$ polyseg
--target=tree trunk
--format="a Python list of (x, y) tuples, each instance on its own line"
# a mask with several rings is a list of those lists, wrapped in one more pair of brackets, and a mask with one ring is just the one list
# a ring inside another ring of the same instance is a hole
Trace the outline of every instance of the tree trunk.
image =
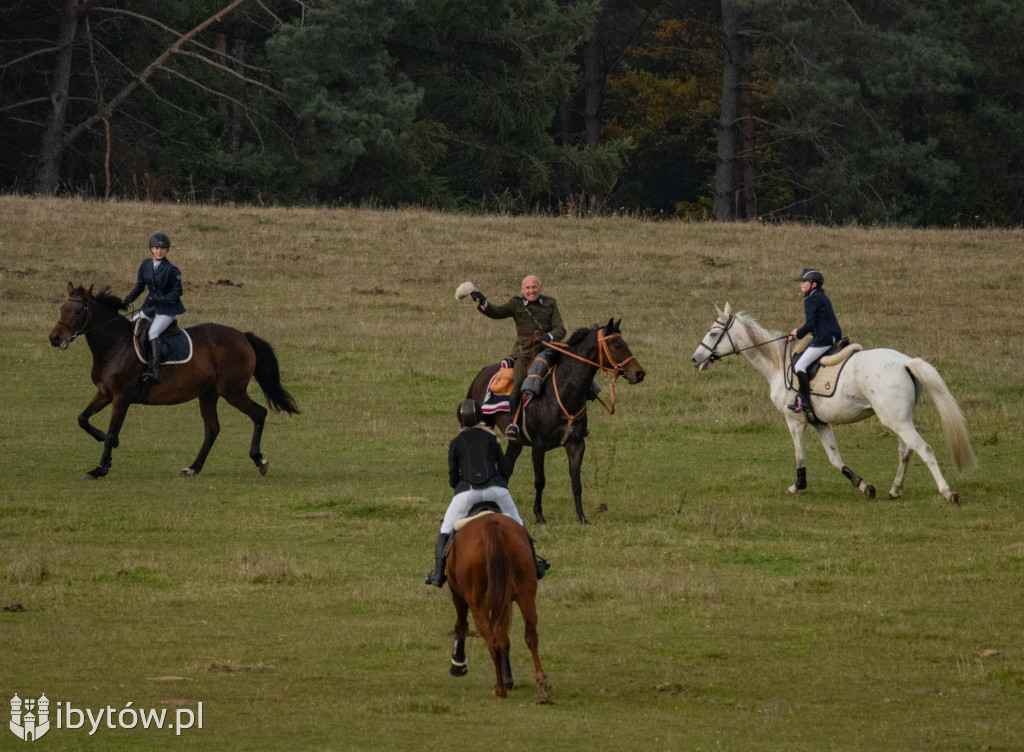
[(90, 0), (68, 0), (58, 36), (56, 62), (53, 80), (49, 95), (51, 105), (37, 161), (35, 180), (35, 191), (41, 195), (53, 195), (59, 184), (61, 163), (64, 150), (63, 141), (75, 38), (79, 22), (87, 11)]
[[(724, 49), (721, 112), (718, 125), (719, 137), (718, 141), (714, 198), (714, 215), (717, 220), (730, 221), (746, 213), (740, 206), (741, 201), (740, 188), (742, 180), (740, 132), (740, 124), (743, 114), (741, 81), (746, 77), (748, 81), (747, 62), (749, 42), (741, 35), (742, 23), (741, 15), (733, 0), (722, 0), (722, 22), (725, 39)], [(745, 119), (752, 124), (747, 111)]]
[[(597, 31), (592, 31), (584, 41), (583, 56), (584, 126), (585, 144), (590, 148), (595, 148), (600, 145), (601, 131), (600, 111), (601, 107), (604, 72), (602, 68), (602, 56)], [(596, 214), (600, 207), (601, 197), (594, 195), (589, 195), (588, 200), (590, 214)]]

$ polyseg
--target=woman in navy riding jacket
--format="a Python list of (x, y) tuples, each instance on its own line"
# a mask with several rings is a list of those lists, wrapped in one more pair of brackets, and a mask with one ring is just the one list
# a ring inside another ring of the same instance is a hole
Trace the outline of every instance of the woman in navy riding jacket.
[(805, 324), (801, 327), (792, 329), (786, 341), (792, 341), (802, 338), (809, 333), (813, 334), (812, 343), (803, 351), (794, 368), (799, 384), (799, 392), (794, 403), (789, 408), (795, 412), (806, 412), (813, 416), (813, 411), (810, 401), (810, 383), (807, 370), (842, 337), (841, 329), (830, 301), (823, 289), (824, 278), (822, 272), (816, 269), (804, 269), (799, 279), (801, 292), (804, 296)]
[(149, 292), (140, 312), (136, 315), (150, 321), (148, 336), (149, 348), (149, 368), (143, 378), (158, 383), (161, 354), (160, 338), (162, 334), (175, 319), (176, 315), (184, 313), (185, 309), (181, 302), (182, 286), (180, 270), (166, 258), (170, 243), (167, 234), (158, 232), (150, 235), (149, 244), (152, 258), (144, 260), (139, 268), (136, 284), (123, 300), (124, 310), (147, 288)]

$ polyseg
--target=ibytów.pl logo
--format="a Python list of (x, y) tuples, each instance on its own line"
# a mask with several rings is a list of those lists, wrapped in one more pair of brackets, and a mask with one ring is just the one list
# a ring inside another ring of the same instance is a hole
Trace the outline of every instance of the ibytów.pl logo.
[(43, 695), (37, 700), (27, 698), (23, 700), (16, 694), (11, 701), (11, 719), (9, 725), (12, 732), (21, 739), (25, 741), (34, 741), (46, 734), (50, 727), (49, 714), (50, 701)]

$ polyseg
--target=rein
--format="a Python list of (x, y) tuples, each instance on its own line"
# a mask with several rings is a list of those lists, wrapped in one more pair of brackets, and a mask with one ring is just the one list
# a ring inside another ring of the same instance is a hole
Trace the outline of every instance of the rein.
[(68, 340), (68, 347), (77, 338), (88, 331), (91, 325), (94, 330), (105, 329), (124, 317), (117, 315), (105, 322), (92, 326), (93, 311), (91, 306), (86, 301), (81, 298), (68, 297), (68, 301), (79, 302), (83, 304), (86, 314), (84, 321)]
[[(610, 352), (607, 342), (612, 339), (620, 337), (619, 333), (606, 335), (603, 326), (598, 332), (599, 360), (596, 362), (572, 352), (568, 349), (570, 345), (560, 342), (544, 342), (543, 345), (585, 363), (596, 367), (603, 372), (613, 372), (610, 388), (610, 406), (598, 397), (597, 399), (609, 415), (613, 415), (615, 410), (615, 382), (625, 371), (624, 366), (630, 362), (635, 360), (635, 356), (631, 355), (623, 361), (616, 361)], [(587, 408), (585, 400), (583, 406), (575, 415), (571, 414), (562, 402), (557, 385), (557, 363), (551, 369), (552, 386), (554, 390), (557, 402), (567, 420), (567, 425), (560, 444), (563, 445), (568, 438), (574, 422), (585, 414)]]
[[(703, 339), (698, 346), (709, 350), (710, 354), (709, 359), (713, 363), (721, 360), (729, 355), (737, 354), (788, 338), (786, 334), (766, 341), (742, 348), (737, 348), (729, 332), (733, 324), (736, 320), (736, 316), (730, 315), (726, 322), (721, 322), (716, 319), (713, 323), (712, 330), (716, 325), (722, 327), (721, 333), (716, 341), (710, 346), (704, 344)], [(718, 354), (717, 349), (723, 338), (727, 338), (733, 349), (730, 353)]]

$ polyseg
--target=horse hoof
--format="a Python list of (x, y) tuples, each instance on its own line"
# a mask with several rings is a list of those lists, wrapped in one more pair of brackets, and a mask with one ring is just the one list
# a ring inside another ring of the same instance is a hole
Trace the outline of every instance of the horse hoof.
[(952, 505), (959, 506), (960, 504), (960, 499), (958, 493), (954, 492), (949, 496), (949, 501)]
[(538, 697), (538, 702), (541, 704), (552, 704), (552, 699), (553, 691), (551, 686), (546, 677), (538, 681), (537, 689)]
[(503, 686), (495, 688), (492, 693), (495, 698), (503, 699), (507, 699), (507, 692)]
[(874, 486), (870, 484), (867, 484), (863, 491), (867, 499), (872, 500), (876, 498), (876, 490)]
[(199, 472), (191, 468), (185, 468), (179, 471), (179, 477), (192, 477), (196, 476)]
[(459, 666), (452, 664), (449, 670), (450, 675), (454, 677), (462, 677), (467, 675), (468, 671), (468, 667), (464, 665)]
[(266, 475), (269, 468), (269, 460), (263, 459), (260, 463), (258, 468), (261, 475)]
[(888, 495), (889, 499), (894, 500), (898, 499), (902, 496), (901, 492), (894, 493), (891, 489), (888, 493)]
[(81, 476), (81, 480), (95, 480), (99, 478), (97, 477), (100, 477), (95, 475), (90, 472), (85, 474)]
[(578, 521), (580, 525), (585, 526), (591, 525), (591, 522), (584, 516), (580, 518), (579, 517)]

